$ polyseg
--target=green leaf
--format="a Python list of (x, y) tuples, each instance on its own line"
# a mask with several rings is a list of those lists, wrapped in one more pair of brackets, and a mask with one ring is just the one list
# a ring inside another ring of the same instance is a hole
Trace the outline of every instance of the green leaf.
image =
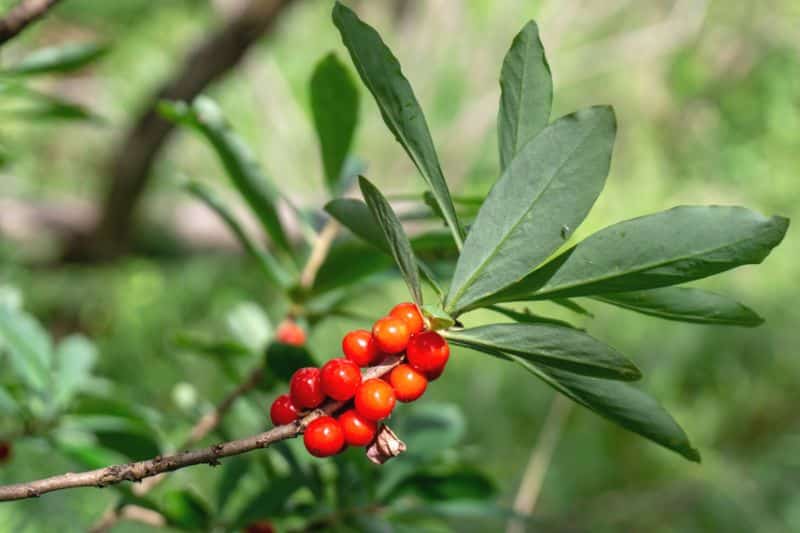
[(377, 188), (364, 177), (359, 177), (359, 184), (366, 203), (382, 231), (398, 267), (408, 287), (413, 299), (417, 305), (422, 306), (422, 295), (417, 264), (411, 245), (396, 215), (390, 205)]
[(168, 492), (160, 497), (160, 511), (167, 519), (170, 525), (186, 530), (199, 531), (208, 531), (211, 524), (211, 513), (208, 505), (196, 494), (192, 491), (183, 489)]
[(517, 154), (489, 194), (473, 224), (456, 267), (445, 309), (455, 315), (526, 276), (563, 244), (588, 213), (603, 187), (609, 169), (616, 128), (614, 113), (610, 107), (594, 107), (561, 118), (546, 128)]
[(544, 266), (503, 291), (472, 305), (476, 306), (494, 302), (546, 299), (649, 289), (678, 284), (706, 277), (746, 264), (759, 264), (783, 238), (789, 223), (788, 219), (776, 216), (769, 218), (741, 207), (707, 206), (681, 206), (666, 211), (621, 222), (595, 233), (554, 259)]
[(19, 411), (19, 405), (16, 400), (4, 387), (0, 386), (0, 414), (7, 416), (16, 415)]
[(498, 130), (501, 170), (505, 169), (524, 145), (536, 136), (547, 125), (550, 116), (553, 96), (553, 85), (550, 70), (540, 38), (537, 24), (530, 20), (514, 39), (503, 63), (500, 80), (501, 96), (498, 118)]
[(541, 324), (539, 323), (549, 324), (576, 329), (580, 329), (567, 322), (535, 314), (531, 312), (526, 308), (524, 312), (520, 312), (496, 305), (492, 305), (485, 308), (503, 315), (517, 322), (524, 323), (528, 323)]
[(387, 500), (391, 501), (404, 495), (410, 495), (429, 501), (485, 500), (493, 497), (496, 493), (496, 487), (489, 477), (477, 470), (463, 465), (425, 470), (416, 473), (403, 480), (393, 491)]
[(753, 327), (761, 324), (765, 321), (753, 310), (725, 296), (694, 288), (675, 287), (618, 293), (610, 293), (594, 297), (593, 299), (633, 311), (669, 320), (703, 324), (730, 325)]
[(288, 382), (296, 370), (304, 367), (315, 366), (314, 361), (307, 349), (300, 347), (279, 342), (273, 342), (268, 346), (265, 357), (266, 377), (277, 379), (284, 382)]
[(515, 356), (508, 356), (511, 360), (515, 361), (554, 388), (576, 402), (627, 429), (678, 453), (691, 461), (700, 462), (700, 454), (690, 443), (685, 433), (664, 408), (654, 399), (642, 391), (626, 383), (582, 376), (529, 362)]
[(238, 456), (224, 463), (220, 477), (216, 487), (216, 508), (218, 512), (222, 512), (225, 508), (227, 503), (233, 495), (236, 489), (247, 474), (252, 471), (253, 465), (247, 456)]
[(60, 342), (55, 353), (54, 391), (53, 400), (56, 406), (60, 408), (66, 407), (72, 398), (88, 384), (92, 377), (92, 370), (97, 359), (97, 351), (93, 343), (82, 335), (71, 335)]
[(181, 331), (176, 333), (172, 340), (173, 344), (177, 347), (209, 356), (227, 358), (247, 355), (251, 353), (251, 349), (243, 343), (233, 339), (221, 339), (214, 335), (214, 336), (203, 333), (191, 331)]
[(4, 75), (33, 75), (76, 70), (99, 58), (107, 52), (108, 48), (104, 45), (96, 43), (70, 43), (65, 45), (43, 48), (33, 52), (18, 63), (0, 72)]
[(159, 109), (167, 119), (190, 127), (201, 134), (212, 145), (234, 185), (258, 218), (262, 226), (275, 244), (290, 256), (293, 254), (292, 246), (279, 218), (276, 204), (281, 196), (279, 192), (263, 172), (253, 153), (244, 142), (230, 127), (216, 103), (206, 97), (197, 97), (190, 106), (180, 102), (161, 102)]
[(303, 480), (293, 477), (284, 477), (271, 480), (267, 486), (250, 500), (233, 522), (233, 530), (239, 530), (254, 521), (262, 519), (273, 518), (281, 514), (290, 496), (303, 486)]
[(270, 253), (254, 243), (247, 234), (237, 219), (224, 203), (212, 190), (200, 183), (192, 181), (186, 184), (186, 190), (204, 203), (221, 218), (228, 228), (236, 237), (250, 256), (254, 258), (268, 279), (280, 287), (289, 287), (292, 281), (291, 276), (287, 273)]
[(392, 421), (392, 426), (405, 441), (408, 447), (408, 453), (415, 456), (432, 457), (439, 455), (443, 450), (451, 449), (462, 441), (466, 433), (466, 422), (463, 414), (457, 405), (446, 403), (423, 403), (414, 405), (404, 416)]
[(329, 191), (335, 195), (342, 192), (341, 179), (344, 174), (346, 158), (351, 147), (358, 120), (359, 102), (359, 93), (347, 69), (339, 60), (334, 53), (330, 53), (317, 64), (312, 75), (310, 83), (311, 109), (316, 130), (319, 140), (326, 181)]
[(10, 356), (9, 361), (11, 367), (18, 377), (25, 382), (27, 386), (36, 391), (43, 392), (49, 387), (53, 353), (50, 337), (37, 320), (26, 312), (13, 310), (7, 307), (0, 306), (0, 346), (4, 347)]
[(425, 118), (410, 84), (403, 74), (399, 62), (373, 28), (359, 19), (356, 14), (337, 1), (333, 9), (333, 21), (340, 32), (344, 43), (363, 82), (375, 99), (385, 123), (412, 160), (432, 191), (452, 233), (457, 246), (461, 247), (464, 234), (456, 213)]
[(565, 298), (557, 298), (550, 301), (554, 304), (562, 307), (580, 315), (581, 315), (593, 318), (594, 316), (591, 312), (579, 304), (572, 300)]
[(630, 381), (640, 379), (642, 375), (635, 365), (617, 351), (581, 331), (552, 324), (516, 323), (486, 325), (468, 329), (447, 331), (443, 334), (451, 343), (496, 356), (498, 352), (514, 355), (525, 360), (576, 373), (595, 377)]
[(35, 100), (30, 103), (17, 107), (2, 110), (2, 114), (8, 117), (12, 117), (17, 119), (31, 121), (54, 121), (58, 120), (73, 121), (79, 121), (83, 120), (90, 121), (101, 121), (101, 119), (90, 111), (82, 106), (53, 96), (41, 95), (35, 96)]

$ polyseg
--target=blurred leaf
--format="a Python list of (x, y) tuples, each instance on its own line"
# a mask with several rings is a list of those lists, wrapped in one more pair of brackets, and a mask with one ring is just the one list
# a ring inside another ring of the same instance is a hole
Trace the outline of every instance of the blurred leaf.
[(2, 110), (2, 114), (8, 117), (30, 121), (63, 120), (69, 121), (78, 120), (99, 121), (100, 119), (90, 111), (80, 105), (51, 96), (38, 98), (35, 102), (18, 107)]
[(432, 191), (444, 215), (459, 248), (463, 240), (463, 231), (458, 220), (423, 113), (409, 83), (403, 74), (399, 63), (374, 29), (359, 19), (356, 14), (337, 1), (333, 10), (333, 20), (338, 29), (362, 80), (375, 99), (385, 123), (409, 155)]
[(765, 321), (751, 309), (725, 296), (694, 288), (674, 287), (619, 293), (611, 293), (595, 297), (593, 299), (633, 311), (669, 320), (703, 324), (732, 325), (753, 327), (761, 324)]
[(236, 237), (245, 249), (255, 260), (267, 277), (275, 284), (280, 287), (289, 287), (292, 281), (290, 276), (281, 266), (270, 253), (254, 243), (247, 234), (234, 215), (213, 191), (199, 182), (190, 182), (185, 186), (189, 192), (204, 203), (221, 218), (228, 228)]
[(243, 344), (250, 348), (251, 351), (260, 353), (272, 338), (274, 334), (274, 329), (269, 318), (261, 307), (257, 303), (244, 301), (238, 304), (227, 314), (226, 321), (229, 329), (236, 339)]
[(449, 312), (457, 314), (513, 284), (529, 273), (563, 244), (586, 216), (603, 188), (609, 168), (616, 130), (615, 116), (611, 107), (593, 107), (558, 119), (522, 148), (489, 193), (473, 224), (456, 267), (445, 308)]
[(452, 449), (463, 439), (466, 432), (466, 422), (464, 416), (459, 407), (453, 404), (435, 403), (414, 404), (412, 408), (396, 421), (392, 419), (392, 425), (407, 444), (409, 454), (430, 457), (436, 456), (444, 450)]
[(19, 406), (16, 400), (9, 393), (4, 387), (0, 386), (0, 413), (7, 416), (13, 415), (19, 412)]
[(216, 336), (209, 336), (202, 333), (189, 331), (183, 331), (176, 334), (173, 338), (173, 342), (177, 347), (203, 354), (215, 357), (233, 357), (247, 355), (252, 353), (250, 348), (245, 344), (233, 339), (220, 339)]
[(260, 221), (263, 228), (271, 238), (274, 244), (292, 257), (293, 251), (289, 239), (285, 232), (279, 217), (276, 204), (280, 198), (280, 194), (273, 184), (264, 174), (254, 155), (244, 142), (229, 126), (217, 104), (207, 97), (198, 97), (190, 106), (180, 102), (162, 102), (159, 107), (162, 114), (168, 119), (192, 128), (204, 136), (214, 149), (233, 183)]
[(573, 329), (550, 324), (519, 323), (515, 324), (493, 324), (461, 330), (446, 331), (445, 336), (451, 343), (495, 356), (500, 352), (504, 354), (511, 354), (528, 361), (588, 376), (629, 381), (640, 379), (641, 374), (637, 367), (620, 353), (583, 332)]
[(50, 374), (52, 363), (52, 345), (49, 335), (35, 318), (23, 311), (0, 306), (0, 347), (4, 347), (10, 356), (9, 361), (13, 370), (27, 386), (36, 391), (43, 392), (50, 386)]
[(343, 191), (341, 179), (344, 175), (346, 158), (350, 149), (358, 120), (359, 102), (358, 90), (347, 69), (338, 59), (335, 54), (330, 53), (317, 64), (311, 77), (310, 88), (312, 114), (319, 141), (328, 190), (335, 195)]
[(678, 453), (691, 461), (700, 462), (699, 452), (692, 446), (683, 430), (657, 401), (642, 391), (624, 382), (587, 377), (533, 363), (513, 355), (509, 355), (509, 359), (518, 363), (551, 386), (574, 401), (629, 430)]
[(269, 518), (273, 518), (282, 513), (287, 501), (293, 493), (302, 487), (302, 480), (292, 477), (285, 477), (271, 480), (266, 487), (249, 501), (233, 522), (232, 529), (237, 530), (256, 520)]
[(108, 50), (107, 46), (96, 43), (69, 43), (69, 44), (39, 49), (30, 54), (18, 63), (6, 69), (0, 71), (0, 75), (32, 75), (72, 71), (82, 67), (104, 55)]
[(558, 298), (550, 300), (553, 304), (560, 306), (580, 315), (587, 316), (593, 318), (594, 316), (591, 312), (573, 300), (565, 298)]
[(288, 382), (295, 371), (300, 368), (312, 366), (315, 366), (313, 359), (306, 348), (277, 342), (273, 342), (268, 347), (266, 351), (265, 363), (267, 378), (275, 378), (284, 382)]
[(181, 529), (188, 530), (208, 531), (211, 525), (211, 513), (208, 505), (198, 495), (191, 491), (185, 490), (173, 490), (161, 496), (159, 508), (161, 512), (167, 519), (170, 525)]
[(218, 512), (222, 512), (226, 507), (227, 503), (239, 485), (241, 481), (252, 469), (252, 463), (247, 456), (239, 456), (231, 459), (223, 464), (222, 471), (216, 487), (216, 508)]
[(102, 468), (111, 465), (124, 463), (128, 457), (104, 447), (91, 444), (67, 441), (61, 440), (57, 440), (57, 447), (60, 452), (86, 469), (93, 469)]
[[(331, 248), (316, 277), (313, 290), (314, 294), (319, 295), (342, 289), (349, 291), (354, 285), (364, 282), (369, 282), (370, 279), (392, 267), (393, 263), (389, 256), (371, 246), (365, 246), (358, 242), (350, 241), (336, 242)], [(353, 257), (358, 257), (358, 261), (353, 261)]]
[(56, 348), (55, 358), (54, 387), (54, 396), (53, 400), (56, 406), (60, 408), (66, 407), (75, 394), (83, 390), (92, 379), (92, 370), (97, 359), (97, 350), (93, 343), (82, 335), (71, 335), (62, 340)]
[(359, 177), (359, 184), (366, 203), (382, 231), (398, 267), (407, 285), (414, 302), (421, 306), (423, 304), (417, 262), (407, 236), (400, 222), (388, 202), (377, 188), (364, 177)]
[(501, 292), (485, 299), (476, 305), (494, 302), (543, 299), (629, 291), (663, 287), (706, 277), (746, 264), (760, 263), (783, 238), (789, 223), (788, 219), (776, 216), (768, 218), (742, 207), (702, 206), (683, 206), (615, 224), (591, 235), (544, 266)]
[(387, 499), (392, 500), (408, 494), (426, 500), (435, 501), (485, 500), (493, 497), (496, 493), (495, 485), (487, 476), (477, 470), (463, 465), (443, 469), (434, 469), (420, 471), (402, 481)]
[(547, 125), (550, 115), (553, 96), (553, 86), (550, 70), (540, 38), (537, 24), (530, 20), (515, 37), (503, 63), (500, 79), (501, 98), (498, 116), (498, 131), (501, 172), (509, 165), (518, 152)]

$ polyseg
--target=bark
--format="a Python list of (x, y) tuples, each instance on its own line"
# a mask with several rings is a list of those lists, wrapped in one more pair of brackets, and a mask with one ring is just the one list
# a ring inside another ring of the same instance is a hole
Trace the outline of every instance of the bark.
[(25, 0), (10, 10), (4, 17), (0, 19), (0, 46), (13, 38), (34, 22), (41, 18), (54, 6), (62, 0)]

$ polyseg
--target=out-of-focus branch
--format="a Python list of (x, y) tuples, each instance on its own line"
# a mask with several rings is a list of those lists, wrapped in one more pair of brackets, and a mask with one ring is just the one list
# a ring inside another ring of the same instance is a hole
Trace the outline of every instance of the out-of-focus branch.
[(62, 0), (24, 0), (9, 11), (4, 17), (0, 18), (0, 45), (5, 43), (17, 35), (32, 23), (43, 17), (49, 9)]
[(251, 0), (242, 10), (221, 28), (192, 49), (173, 78), (151, 96), (144, 106), (143, 111), (110, 158), (109, 171), (111, 181), (99, 220), (89, 235), (80, 236), (71, 243), (65, 255), (72, 260), (102, 259), (119, 255), (128, 246), (135, 209), (149, 181), (153, 164), (176, 126), (156, 113), (156, 105), (161, 99), (191, 101), (211, 84), (231, 71), (241, 60), (250, 47), (273, 26), (275, 22), (293, 0)]

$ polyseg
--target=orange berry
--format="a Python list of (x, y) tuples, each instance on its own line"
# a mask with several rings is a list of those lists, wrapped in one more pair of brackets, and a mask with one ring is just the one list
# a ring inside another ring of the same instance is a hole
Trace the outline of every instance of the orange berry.
[(384, 317), (375, 322), (372, 331), (372, 335), (381, 351), (390, 354), (397, 354), (405, 350), (410, 338), (410, 331), (405, 321), (394, 317)]
[(405, 302), (396, 305), (390, 312), (388, 315), (405, 321), (408, 327), (410, 334), (413, 335), (420, 332), (424, 329), (425, 325), (423, 317), (418, 307), (413, 303), (409, 302)]
[(395, 396), (400, 402), (410, 402), (415, 400), (422, 396), (426, 389), (428, 381), (425, 375), (415, 369), (407, 364), (401, 364), (393, 369), (390, 373), (389, 378), (389, 382), (394, 390)]

